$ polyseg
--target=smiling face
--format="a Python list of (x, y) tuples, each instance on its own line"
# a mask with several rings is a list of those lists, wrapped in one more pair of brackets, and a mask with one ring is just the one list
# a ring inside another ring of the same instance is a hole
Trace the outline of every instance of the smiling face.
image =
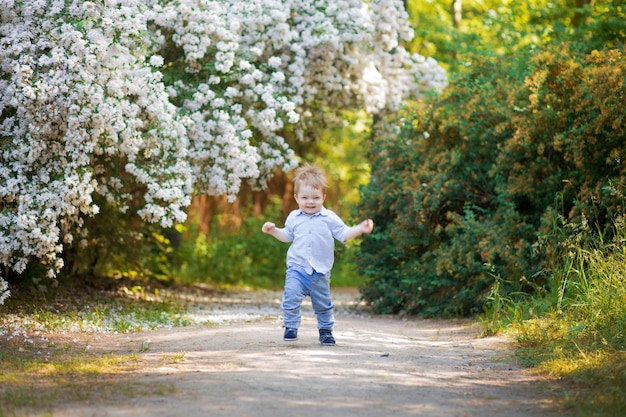
[(293, 195), (300, 209), (305, 213), (311, 215), (316, 213), (321, 210), (326, 196), (324, 192), (320, 189), (315, 188), (308, 184), (302, 184), (299, 188), (298, 192)]

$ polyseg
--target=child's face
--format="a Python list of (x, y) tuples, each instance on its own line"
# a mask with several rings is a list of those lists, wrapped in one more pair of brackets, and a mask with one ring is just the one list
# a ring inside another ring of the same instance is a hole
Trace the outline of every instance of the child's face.
[(298, 193), (294, 194), (294, 197), (299, 206), (300, 210), (309, 215), (314, 214), (320, 211), (323, 205), (325, 199), (325, 195), (322, 190), (314, 188), (307, 184), (302, 184), (299, 189)]

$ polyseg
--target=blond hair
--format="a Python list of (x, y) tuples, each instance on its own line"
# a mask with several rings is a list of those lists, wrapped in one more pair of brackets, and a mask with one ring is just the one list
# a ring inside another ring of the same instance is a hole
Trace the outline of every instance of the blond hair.
[(328, 183), (324, 171), (320, 168), (316, 166), (308, 164), (305, 164), (296, 170), (294, 180), (294, 190), (295, 194), (298, 194), (301, 185), (305, 184), (315, 189), (320, 190), (325, 194), (328, 187)]

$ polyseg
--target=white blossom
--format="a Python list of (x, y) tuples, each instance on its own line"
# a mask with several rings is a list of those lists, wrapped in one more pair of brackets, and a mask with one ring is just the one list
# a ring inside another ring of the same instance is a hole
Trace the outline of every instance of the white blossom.
[[(35, 258), (48, 268), (47, 275), (53, 278), (61, 268), (64, 245), (88, 245), (88, 233), (84, 228), (85, 216), (97, 216), (100, 210), (93, 200), (96, 196), (126, 214), (135, 205), (133, 189), (145, 190), (136, 212), (142, 219), (167, 227), (183, 221), (193, 193), (225, 194), (232, 202), (244, 180), (261, 187), (276, 169), (291, 170), (296, 164), (295, 154), (281, 135), (288, 123), (300, 139), (317, 118), (324, 118), (317, 108), (362, 108), (371, 113), (396, 109), (406, 97), (419, 98), (425, 90), (443, 88), (448, 83), (443, 69), (432, 59), (410, 54), (401, 45), (413, 35), (401, 0), (177, 0), (44, 0), (20, 2), (0, 0), (0, 156), (0, 264), (19, 273)], [(0, 305), (8, 294), (7, 284), (0, 276)]]
[(158, 55), (153, 55), (155, 56), (150, 57), (150, 65), (154, 66), (155, 67), (160, 67), (163, 65), (164, 61), (162, 57)]

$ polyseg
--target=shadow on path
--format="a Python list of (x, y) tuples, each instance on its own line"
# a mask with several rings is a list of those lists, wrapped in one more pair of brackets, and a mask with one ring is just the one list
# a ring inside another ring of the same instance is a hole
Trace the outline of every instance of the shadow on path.
[[(97, 404), (68, 404), (54, 410), (54, 416), (186, 416), (316, 417), (325, 415), (369, 417), (403, 416), (442, 417), (522, 417), (565, 416), (564, 412), (553, 407), (549, 385), (511, 363), (509, 342), (502, 338), (476, 338), (476, 332), (463, 322), (428, 320), (403, 320), (338, 313), (335, 334), (338, 345), (325, 348), (318, 344), (315, 320), (306, 310), (297, 342), (283, 343), (281, 325), (277, 317), (214, 327), (198, 327), (163, 330), (133, 336), (131, 343), (145, 343), (149, 337), (149, 349), (140, 356), (145, 364), (134, 379), (140, 384), (162, 384), (175, 387), (172, 393)], [(185, 359), (174, 363), (165, 359), (176, 355)]]

